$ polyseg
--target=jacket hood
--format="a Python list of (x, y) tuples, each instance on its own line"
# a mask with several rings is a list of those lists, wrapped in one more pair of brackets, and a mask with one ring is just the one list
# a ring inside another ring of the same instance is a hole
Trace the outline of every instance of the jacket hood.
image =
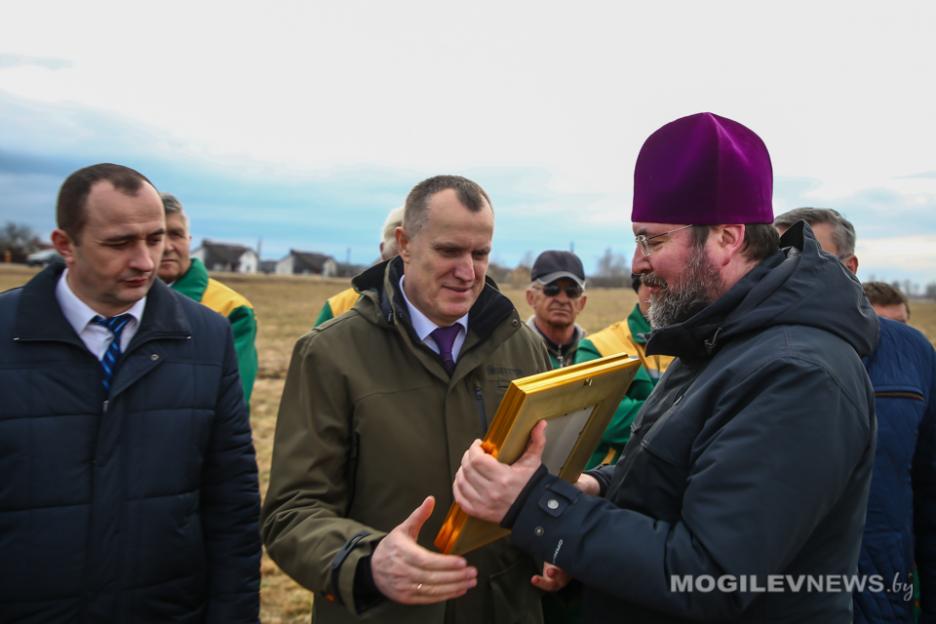
[[(404, 325), (418, 344), (409, 319), (408, 309), (398, 286), (400, 279), (404, 275), (402, 258), (398, 256), (378, 264), (357, 275), (352, 281), (353, 287), (362, 294), (362, 299), (354, 307), (370, 322), (392, 324), (394, 317), (405, 321)], [(518, 315), (512, 303), (499, 292), (496, 284), (490, 277), (486, 277), (484, 288), (469, 312), (468, 332), (477, 334), (480, 339), (485, 339), (507, 318)]]
[(835, 257), (822, 251), (809, 225), (802, 221), (792, 226), (780, 239), (780, 251), (761, 262), (719, 299), (686, 321), (653, 332), (647, 346), (647, 354), (667, 354), (690, 360), (710, 357), (721, 346), (738, 337), (779, 325), (800, 325), (814, 327), (835, 335), (849, 343), (862, 358), (874, 351), (879, 337), (879, 320), (864, 296), (859, 280)]

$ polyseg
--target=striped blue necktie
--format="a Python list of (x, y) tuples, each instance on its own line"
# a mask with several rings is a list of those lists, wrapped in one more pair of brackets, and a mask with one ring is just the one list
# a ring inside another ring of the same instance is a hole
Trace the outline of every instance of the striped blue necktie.
[(100, 361), (102, 366), (104, 375), (102, 382), (104, 388), (107, 393), (110, 389), (110, 385), (116, 365), (121, 355), (121, 334), (132, 317), (129, 313), (107, 318), (96, 316), (92, 319), (92, 322), (108, 329), (113, 335), (113, 339), (104, 354)]

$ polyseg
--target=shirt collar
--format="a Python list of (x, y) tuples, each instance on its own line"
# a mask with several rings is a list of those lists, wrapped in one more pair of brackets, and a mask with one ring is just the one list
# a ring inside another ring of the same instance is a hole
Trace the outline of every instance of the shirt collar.
[[(407, 296), (403, 286), (405, 275), (402, 275), (399, 281), (399, 289), (402, 295), (408, 310), (412, 327), (417, 336), (421, 341), (425, 341), (435, 329), (439, 327), (417, 308), (412, 303)], [(454, 322), (455, 324), (460, 325), (464, 333), (467, 334), (468, 326), (468, 314), (466, 314)]]
[[(96, 316), (101, 316), (77, 296), (70, 287), (67, 281), (68, 269), (66, 268), (62, 273), (56, 286), (56, 298), (65, 317), (79, 335)], [(146, 295), (129, 308), (124, 314), (129, 314), (136, 323), (140, 323), (145, 307)]]

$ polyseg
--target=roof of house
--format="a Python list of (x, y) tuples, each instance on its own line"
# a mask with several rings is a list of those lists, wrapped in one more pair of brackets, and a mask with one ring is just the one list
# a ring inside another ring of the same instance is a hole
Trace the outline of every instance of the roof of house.
[(243, 245), (217, 242), (204, 240), (201, 246), (204, 250), (206, 266), (212, 266), (217, 264), (234, 265), (239, 263), (241, 257), (247, 252), (254, 251), (250, 248)]
[(307, 252), (291, 249), (289, 253), (294, 259), (294, 271), (307, 271), (315, 273), (322, 273), (326, 262), (335, 260), (330, 256), (315, 252)]

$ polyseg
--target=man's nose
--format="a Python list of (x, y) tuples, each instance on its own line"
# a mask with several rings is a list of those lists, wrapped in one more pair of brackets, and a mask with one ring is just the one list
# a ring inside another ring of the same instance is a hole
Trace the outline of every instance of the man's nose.
[(470, 255), (466, 255), (458, 260), (454, 270), (454, 274), (457, 279), (468, 282), (473, 282), (476, 276), (473, 259)]
[(648, 257), (642, 252), (639, 247), (635, 248), (632, 260), (632, 273), (639, 274), (647, 272), (651, 272), (652, 268), (649, 261)]
[(141, 242), (134, 246), (130, 266), (134, 269), (143, 272), (147, 272), (152, 271), (155, 267), (155, 263), (148, 247), (145, 242)]

